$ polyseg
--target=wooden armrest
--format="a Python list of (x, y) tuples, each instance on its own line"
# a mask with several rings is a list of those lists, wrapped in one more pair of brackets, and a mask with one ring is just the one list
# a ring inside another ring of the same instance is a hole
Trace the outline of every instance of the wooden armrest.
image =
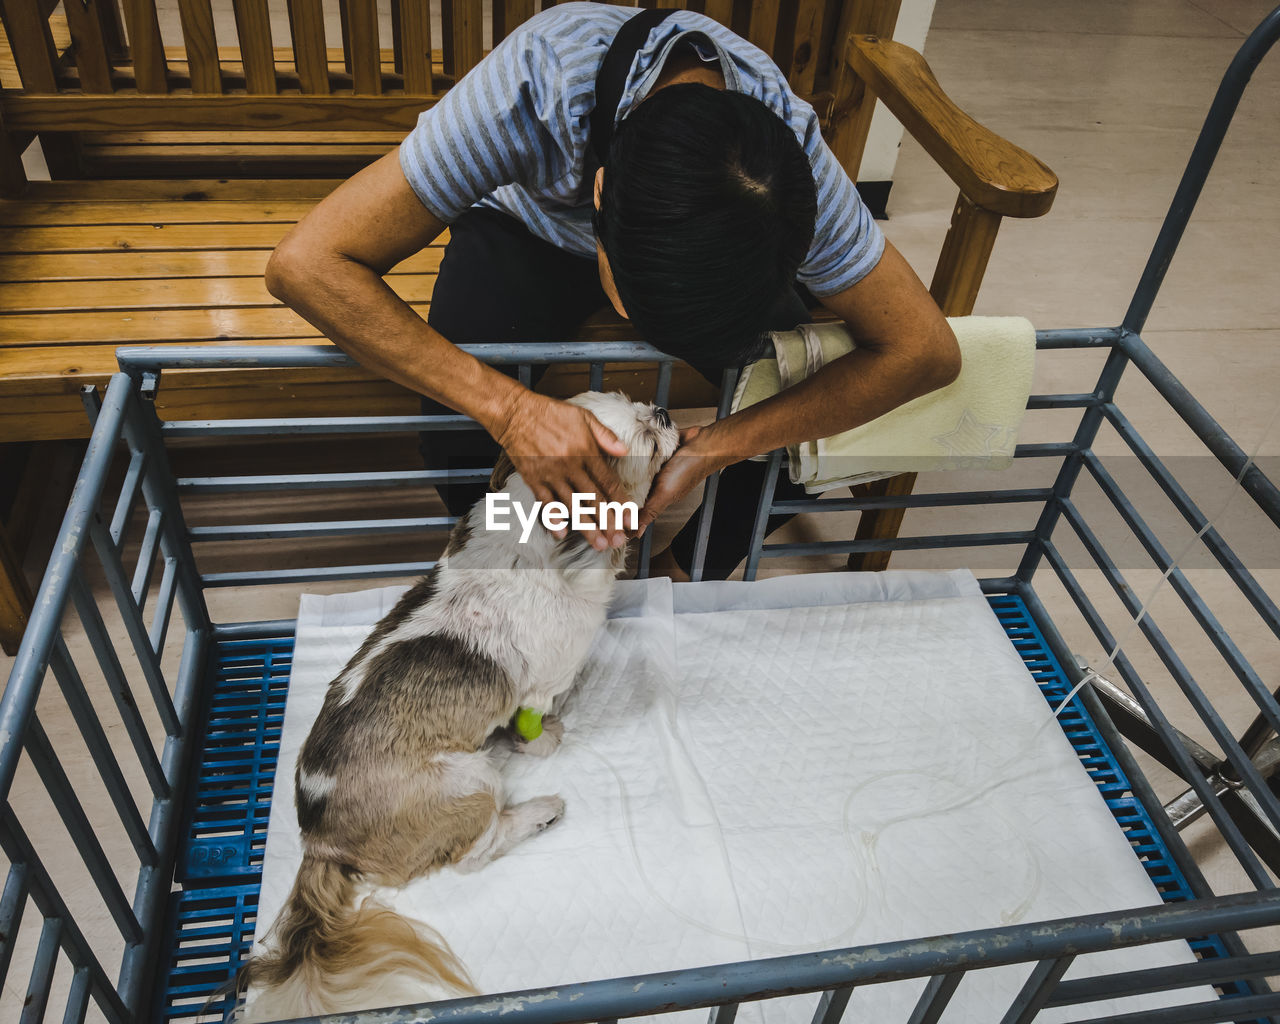
[(1003, 216), (1025, 218), (1041, 216), (1050, 209), (1059, 183), (1056, 175), (1037, 158), (980, 125), (953, 103), (942, 89), (923, 57), (908, 46), (875, 36), (852, 35), (845, 46), (845, 61), (976, 206)]

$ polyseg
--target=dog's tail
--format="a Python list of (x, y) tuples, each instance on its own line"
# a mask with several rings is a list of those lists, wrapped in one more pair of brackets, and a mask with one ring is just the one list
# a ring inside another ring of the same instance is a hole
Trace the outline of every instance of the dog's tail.
[(242, 993), (250, 989), (250, 1002), (235, 1018), (237, 1024), (415, 1003), (476, 993), (467, 973), (442, 938), (423, 925), (403, 917), (367, 898), (355, 908), (356, 872), (349, 867), (305, 854), (290, 896), (267, 940), (269, 952), (253, 958), (242, 971), (237, 983)]

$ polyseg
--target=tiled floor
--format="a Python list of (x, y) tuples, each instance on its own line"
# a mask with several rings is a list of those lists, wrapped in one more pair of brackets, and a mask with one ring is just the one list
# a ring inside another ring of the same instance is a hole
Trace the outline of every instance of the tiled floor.
[[(975, 312), (1026, 315), (1039, 327), (1104, 326), (1119, 322), (1221, 74), (1239, 43), (1270, 6), (1267, 0), (1136, 0), (1126, 4), (1097, 0), (1065, 5), (1047, 0), (939, 0), (926, 51), (932, 67), (953, 97), (980, 121), (1035, 153), (1058, 173), (1062, 184), (1054, 209), (1042, 219), (1004, 224)], [(1280, 229), (1280, 53), (1259, 68), (1143, 336), (1247, 452), (1256, 452), (1280, 479), (1280, 262), (1276, 255)], [(1121, 392), (1126, 411), (1162, 456), (1194, 483), (1193, 494), (1209, 514), (1223, 512), (1221, 527), (1274, 598), (1280, 598), (1280, 545), (1182, 424), (1165, 409), (1148, 384), (1131, 373)], [(954, 189), (913, 142), (902, 149), (885, 231), (927, 281), (954, 201)], [(1280, 686), (1280, 645), (1213, 565), (1193, 550), (1187, 572), (1271, 690)], [(1143, 600), (1155, 593), (1150, 613), (1172, 637), (1196, 636), (1196, 627), (1135, 545), (1116, 544), (1134, 592)], [(1208, 642), (1186, 647), (1185, 663), (1238, 731), (1251, 719), (1253, 706)], [(1037, 391), (1091, 390), (1101, 360), (1094, 354), (1043, 353), (1038, 363)], [(218, 592), (219, 617), (240, 619), (292, 617), (297, 589), (269, 592)], [(1120, 635), (1180, 726), (1203, 740), (1206, 733), (1131, 627)], [(1200, 824), (1191, 832), (1191, 846), (1219, 892), (1239, 891), (1246, 882), (1216, 832)], [(897, 567), (970, 566), (987, 576), (1012, 570), (1006, 550), (971, 549), (951, 558), (924, 551), (897, 557)], [(1046, 581), (1043, 594), (1074, 647), (1099, 666), (1106, 656), (1058, 588)], [(909, 514), (905, 532), (991, 529), (991, 509)], [(1138, 487), (1143, 475), (1117, 437), (1104, 432), (1097, 446), (1126, 484)], [(1116, 601), (1080, 549), (1064, 542), (1063, 550), (1088, 590), (1106, 608)], [(1064, 439), (1065, 416), (1044, 412), (1027, 418), (1026, 440)], [(820, 524), (796, 522), (786, 529), (790, 537), (838, 535), (850, 518), (836, 516)], [(921, 481), (927, 490), (985, 485), (986, 477)], [(833, 567), (829, 560), (767, 563), (768, 572)], [(1177, 781), (1155, 768), (1152, 779), (1165, 798), (1179, 791)], [(1144, 507), (1161, 524), (1177, 518), (1152, 495)], [(1099, 511), (1100, 529), (1118, 539), (1122, 532)], [(1041, 481), (1033, 465), (1015, 485)], [(21, 995), (11, 982), (0, 1005)]]

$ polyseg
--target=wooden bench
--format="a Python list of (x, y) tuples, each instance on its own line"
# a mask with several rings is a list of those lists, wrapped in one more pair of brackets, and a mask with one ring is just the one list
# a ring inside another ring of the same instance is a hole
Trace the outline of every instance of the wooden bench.
[[(115, 366), (114, 349), (122, 344), (307, 344), (318, 340), (313, 328), (269, 297), (261, 280), (266, 258), (285, 231), (341, 179), (394, 146), (417, 118), (498, 39), (541, 6), (532, 0), (492, 0), (492, 29), (485, 24), (480, 0), (390, 0), (391, 48), (380, 39), (377, 0), (342, 0), (340, 32), (326, 36), (320, 0), (289, 0), (290, 46), (272, 47), (266, 0), (179, 0), (181, 36), (161, 33), (155, 0), (78, 0), (56, 15), (49, 0), (0, 0), (11, 53), (0, 52), (0, 342), (0, 443), (28, 443), (87, 436), (79, 389), (104, 382)], [(1052, 203), (1057, 178), (1035, 158), (974, 123), (945, 98), (919, 54), (889, 40), (901, 0), (689, 0), (771, 53), (798, 93), (814, 102), (836, 155), (856, 174), (877, 95), (957, 183), (960, 193), (933, 280), (933, 295), (949, 315), (970, 312), (1002, 216), (1040, 216)], [(268, 408), (280, 415), (339, 415), (416, 409), (417, 397), (371, 374), (230, 370), (168, 374), (162, 416), (229, 418)], [(425, 313), (445, 238), (395, 268), (389, 280), (399, 294)], [(22, 620), (5, 609), (23, 604), (8, 560), (0, 560), (0, 632), (9, 648)], [(19, 156), (38, 136), (54, 181), (28, 181)], [(715, 401), (698, 377), (678, 377), (672, 404), (701, 406)], [(604, 315), (582, 332), (591, 339), (627, 338), (628, 326)], [(894, 536), (901, 514), (865, 514), (864, 536)], [(219, 48), (215, 25), (230, 14), (239, 28), (239, 46)], [(551, 380), (557, 392), (585, 386), (585, 373)], [(631, 373), (617, 385), (643, 394), (644, 374)], [(862, 567), (882, 567), (888, 557), (868, 556)], [(887, 485), (900, 494), (911, 482), (902, 478)]]

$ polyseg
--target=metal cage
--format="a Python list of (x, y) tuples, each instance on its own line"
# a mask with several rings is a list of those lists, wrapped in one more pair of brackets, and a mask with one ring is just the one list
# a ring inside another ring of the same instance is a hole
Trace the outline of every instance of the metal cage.
[[(1093, 722), (1115, 798), (1146, 827), (1135, 852), (1162, 850), (1168, 903), (1147, 909), (741, 963), (363, 1014), (351, 1020), (476, 1023), (515, 1013), (528, 1024), (571, 1024), (709, 1006), (712, 1024), (730, 1024), (740, 1002), (815, 992), (814, 1024), (836, 1024), (859, 986), (928, 977), (910, 1022), (936, 1021), (968, 972), (1018, 962), (1029, 974), (1003, 1021), (1030, 1021), (1045, 1006), (1070, 1006), (1100, 997), (1217, 983), (1222, 999), (1111, 1019), (1167, 1021), (1259, 1020), (1280, 1009), (1264, 978), (1280, 973), (1280, 947), (1239, 933), (1280, 924), (1280, 806), (1272, 774), (1280, 760), (1280, 702), (1184, 567), (1189, 549), (1229, 582), (1269, 643), (1280, 639), (1280, 608), (1186, 482), (1156, 453), (1116, 401), (1121, 375), (1132, 365), (1202, 443), (1207, 459), (1251, 508), (1266, 547), (1279, 551), (1280, 490), (1142, 341), (1142, 328), (1250, 74), (1280, 34), (1280, 8), (1245, 41), (1222, 83), (1128, 310), (1118, 328), (1037, 331), (1040, 350), (1067, 350), (1102, 363), (1091, 391), (1032, 396), (1030, 410), (1070, 414), (1065, 439), (1019, 445), (1016, 463), (1047, 466), (1042, 486), (780, 502), (773, 494), (784, 453), (771, 454), (745, 577), (754, 580), (765, 559), (878, 550), (948, 552), (1000, 549), (1017, 561), (1012, 571), (981, 578), (982, 589), (1017, 619), (1014, 643), (1035, 641), (1039, 666), (1079, 689), (1080, 714)], [(207, 544), (246, 544), (248, 566), (275, 540), (444, 532), (450, 516), (188, 525), (187, 511), (200, 494), (420, 485), (485, 478), (479, 471), (347, 472), (175, 478), (170, 453), (185, 438), (453, 430), (469, 425), (463, 416), (161, 421), (153, 405), (165, 375), (188, 367), (344, 367), (349, 360), (335, 348), (300, 348), (124, 349), (105, 397), (84, 396), (95, 429), (0, 708), (0, 843), (9, 866), (0, 902), (0, 980), (24, 940), (31, 969), (21, 1020), (41, 1021), (56, 995), (65, 1021), (84, 1021), (89, 1010), (113, 1023), (194, 1015), (235, 966), (250, 940), (273, 749), (287, 685), (291, 621), (215, 621), (209, 610), (215, 588), (410, 575), (430, 568), (430, 561), (203, 572)], [(988, 508), (993, 521), (1019, 508), (1028, 526), (910, 534), (896, 539), (765, 542), (770, 513), (839, 514), (884, 507), (935, 509)], [(592, 388), (600, 388), (606, 364), (657, 363), (657, 400), (664, 403), (673, 362), (646, 344), (473, 346), (470, 352), (530, 379), (533, 364), (589, 362)], [(1074, 957), (1118, 946), (1211, 936), (1196, 965), (1062, 981)], [(1125, 542), (1180, 600), (1182, 616), (1199, 627), (1162, 629), (1083, 495), (1085, 486), (1127, 530)], [(1225, 841), (1245, 882), (1239, 894), (1215, 895), (1178, 829), (1203, 815)], [(1234, 679), (1254, 719), (1241, 730), (1205, 696), (1185, 650), (1206, 643)], [(1173, 515), (1147, 515), (1095, 446), (1104, 429), (1121, 440)], [(1047, 606), (1053, 590), (1101, 646), (1124, 689), (1078, 660)], [(717, 486), (706, 485), (695, 559), (704, 558)], [(1157, 796), (1153, 770), (1180, 779), (1186, 791), (1165, 805)], [(81, 743), (93, 768), (71, 777), (59, 753)], [(89, 650), (72, 650), (61, 628), (73, 608)], [(86, 937), (85, 922), (108, 919), (115, 939), (105, 946)], [(73, 724), (53, 735), (41, 724), (56, 718)], [(102, 579), (111, 598), (99, 606), (93, 584)], [(1173, 700), (1190, 710), (1175, 720)]]

